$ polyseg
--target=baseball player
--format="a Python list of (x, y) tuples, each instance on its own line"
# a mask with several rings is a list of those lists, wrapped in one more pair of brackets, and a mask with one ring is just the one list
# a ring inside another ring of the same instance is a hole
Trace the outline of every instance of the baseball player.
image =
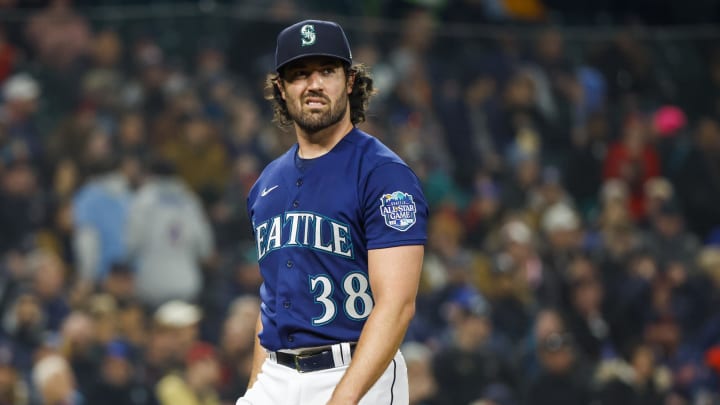
[(407, 369), (399, 348), (413, 314), (426, 237), (427, 208), (418, 178), (394, 152), (354, 125), (364, 121), (369, 98), (374, 91), (371, 79), (363, 65), (353, 65), (349, 43), (342, 28), (334, 22), (307, 20), (288, 27), (278, 34), (275, 61), (276, 72), (268, 76), (266, 85), (277, 123), (294, 126), (297, 143), (267, 166), (248, 195), (248, 212), (252, 221), (260, 269), (264, 280), (260, 290), (262, 305), (258, 324), (253, 368), (247, 393), (237, 401), (237, 405), (408, 404)]

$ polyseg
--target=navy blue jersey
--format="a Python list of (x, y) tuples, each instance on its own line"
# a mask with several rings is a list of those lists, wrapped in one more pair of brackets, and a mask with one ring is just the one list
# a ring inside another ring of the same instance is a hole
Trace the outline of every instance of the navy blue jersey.
[(315, 159), (302, 160), (297, 157), (297, 144), (266, 167), (248, 195), (248, 212), (252, 221), (260, 270), (264, 280), (260, 290), (263, 331), (260, 335), (260, 342), (265, 349), (274, 350), (326, 345), (344, 341), (357, 341), (364, 323), (374, 306), (368, 278), (367, 250), (397, 246), (425, 244), (428, 209), (418, 178), (399, 157), (375, 138), (354, 128), (328, 153)]

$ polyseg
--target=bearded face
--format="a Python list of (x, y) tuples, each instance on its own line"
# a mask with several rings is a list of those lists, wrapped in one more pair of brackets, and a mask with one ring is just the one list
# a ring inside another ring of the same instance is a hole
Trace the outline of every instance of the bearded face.
[(345, 115), (348, 107), (348, 97), (347, 93), (343, 92), (334, 100), (329, 97), (312, 91), (299, 102), (288, 102), (288, 112), (293, 121), (304, 131), (308, 133), (314, 133), (338, 123)]
[(349, 88), (345, 72), (340, 62), (336, 59), (324, 57), (312, 57), (303, 59), (293, 63), (286, 68), (280, 85), (282, 94), (286, 102), (289, 115), (298, 127), (306, 133), (314, 133), (338, 123), (345, 117), (349, 106), (348, 99)]

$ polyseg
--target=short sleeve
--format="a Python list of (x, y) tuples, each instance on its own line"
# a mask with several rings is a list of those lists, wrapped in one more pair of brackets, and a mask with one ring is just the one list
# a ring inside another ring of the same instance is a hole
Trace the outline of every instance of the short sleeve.
[(427, 239), (426, 230), (427, 226), (428, 208), (419, 180), (410, 168), (400, 163), (387, 163), (376, 168), (369, 174), (362, 193), (364, 210), (364, 228), (368, 249), (373, 249), (407, 245), (424, 245)]

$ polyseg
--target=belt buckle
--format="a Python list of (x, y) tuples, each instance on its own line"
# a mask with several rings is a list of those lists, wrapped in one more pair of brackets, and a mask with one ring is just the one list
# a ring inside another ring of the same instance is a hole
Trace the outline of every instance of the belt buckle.
[(302, 370), (299, 361), (300, 360), (310, 357), (314, 354), (298, 354), (294, 356), (294, 361), (296, 370), (301, 373), (305, 373), (306, 371)]

